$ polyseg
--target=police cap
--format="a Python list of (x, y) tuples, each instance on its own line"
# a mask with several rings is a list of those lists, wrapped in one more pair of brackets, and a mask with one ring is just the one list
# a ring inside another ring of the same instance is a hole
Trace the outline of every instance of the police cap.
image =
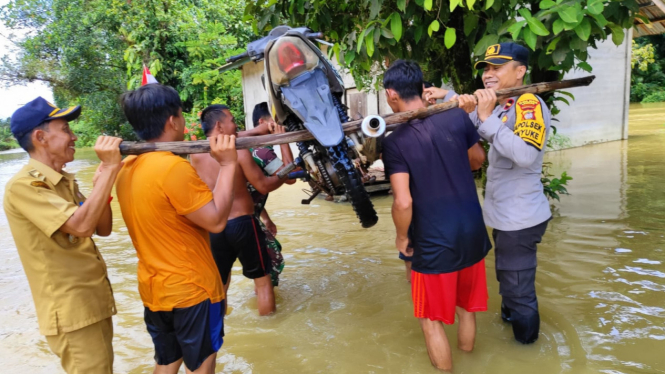
[(488, 47), (486, 51), (484, 60), (479, 61), (473, 66), (477, 69), (483, 69), (487, 64), (494, 65), (502, 65), (512, 61), (518, 61), (525, 65), (528, 65), (529, 50), (523, 46), (515, 43), (500, 43)]

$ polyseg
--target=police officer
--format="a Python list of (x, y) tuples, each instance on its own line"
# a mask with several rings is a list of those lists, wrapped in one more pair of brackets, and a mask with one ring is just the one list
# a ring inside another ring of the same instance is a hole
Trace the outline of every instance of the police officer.
[[(541, 179), (542, 164), (551, 118), (550, 112), (542, 99), (534, 94), (526, 94), (504, 100), (497, 105), (496, 90), (522, 86), (527, 67), (529, 53), (526, 48), (514, 43), (502, 43), (488, 47), (484, 59), (475, 64), (475, 68), (483, 70), (482, 78), (485, 89), (476, 91), (475, 96), (462, 94), (459, 98), (460, 107), (468, 111), (481, 137), (490, 144), (488, 159), (487, 182), (483, 210), (485, 223), (492, 228), (495, 245), (496, 271), (502, 297), (502, 319), (511, 323), (516, 340), (524, 344), (534, 343), (538, 338), (540, 322), (535, 286), (537, 244), (541, 242), (551, 216), (548, 200), (544, 194)], [(429, 89), (433, 98), (441, 97), (448, 92), (440, 89)]]
[(71, 132), (68, 122), (77, 118), (82, 110), (79, 106), (61, 109), (39, 97), (15, 111), (11, 119), (11, 130), (21, 147), (29, 153), (29, 162), (5, 186), (4, 207), (10, 228), (31, 289), (41, 334), (45, 335), (50, 349), (61, 358), (62, 367), (69, 373), (111, 373), (113, 362), (112, 336), (113, 332), (111, 316), (117, 313), (105, 263), (91, 237), (95, 232), (102, 236), (110, 235), (112, 227), (112, 215), (110, 205), (110, 193), (117, 174), (121, 167), (121, 156), (118, 148), (121, 138), (99, 137), (94, 149), (102, 162), (94, 175), (92, 191), (87, 199), (81, 193), (74, 175), (64, 171), (63, 166), (74, 159), (76, 135)]

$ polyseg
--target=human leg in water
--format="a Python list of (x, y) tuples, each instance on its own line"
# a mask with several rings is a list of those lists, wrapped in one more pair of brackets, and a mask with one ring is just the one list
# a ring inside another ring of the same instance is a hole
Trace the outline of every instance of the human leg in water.
[(276, 308), (274, 290), (270, 274), (259, 278), (254, 279), (256, 292), (259, 315), (264, 316), (269, 315), (275, 312)]
[(538, 338), (540, 322), (535, 286), (535, 282), (537, 262), (537, 244), (540, 243), (548, 224), (548, 220), (533, 227), (515, 231), (509, 231), (493, 230), (493, 236), (495, 244), (496, 274), (500, 285), (499, 290), (502, 297), (501, 316), (504, 321), (512, 323), (513, 332), (516, 340), (524, 344), (534, 343)]
[(441, 321), (433, 321), (427, 318), (418, 318), (424, 335), (429, 357), (432, 365), (438, 369), (444, 371), (452, 371), (452, 357), (450, 345)]
[(228, 290), (230, 286), (231, 280), (231, 271), (229, 271), (226, 283), (224, 283), (225, 300), (224, 305), (223, 316), (226, 316), (228, 309), (228, 305), (229, 297)]
[(538, 309), (538, 303), (535, 288), (535, 282), (536, 268), (518, 271), (508, 271), (500, 270), (496, 272), (500, 283), (500, 292), (502, 296), (502, 319), (505, 316), (512, 325), (514, 335), (516, 340), (524, 344), (529, 344), (534, 342), (538, 339), (540, 320)]
[(458, 348), (466, 352), (472, 352), (475, 344), (476, 326), (476, 318), (475, 313), (466, 311), (464, 308), (458, 306), (456, 309), (456, 313), (459, 321), (458, 332)]

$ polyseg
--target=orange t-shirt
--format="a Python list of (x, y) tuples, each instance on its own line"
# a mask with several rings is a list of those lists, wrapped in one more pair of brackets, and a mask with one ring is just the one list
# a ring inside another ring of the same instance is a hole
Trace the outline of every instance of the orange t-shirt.
[(186, 160), (169, 152), (152, 152), (138, 156), (130, 156), (124, 160), (124, 166), (117, 177), (116, 190), (123, 217), (138, 256), (138, 273), (139, 291), (144, 304), (152, 311), (165, 311), (192, 306), (209, 299), (214, 303), (221, 301), (225, 296), (221, 279), (210, 249), (208, 232), (184, 217), (197, 210), (213, 199), (212, 193), (205, 183), (200, 179), (195, 170)]

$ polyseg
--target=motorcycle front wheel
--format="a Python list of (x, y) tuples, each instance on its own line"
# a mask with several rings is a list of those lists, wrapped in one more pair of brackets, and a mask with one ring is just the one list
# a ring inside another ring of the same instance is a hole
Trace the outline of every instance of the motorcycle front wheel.
[(363, 228), (368, 228), (374, 226), (378, 221), (378, 217), (369, 196), (365, 188), (360, 175), (349, 158), (344, 143), (326, 149), (338, 177), (343, 185), (346, 193)]

